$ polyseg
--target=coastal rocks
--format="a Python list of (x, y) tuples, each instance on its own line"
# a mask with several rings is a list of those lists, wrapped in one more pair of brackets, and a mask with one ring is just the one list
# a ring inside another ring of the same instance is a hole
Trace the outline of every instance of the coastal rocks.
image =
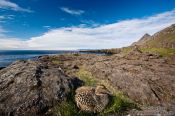
[[(172, 65), (167, 62), (166, 63), (166, 59), (155, 54), (143, 53), (136, 50), (132, 51), (134, 52), (128, 54), (119, 56), (119, 55), (106, 56), (90, 55), (81, 55), (77, 56), (69, 55), (66, 59), (63, 57), (57, 56), (57, 60), (62, 61), (62, 68), (71, 75), (74, 75), (78, 69), (77, 70), (73, 69), (74, 65), (85, 70), (89, 71), (93, 76), (95, 78), (100, 81), (104, 81), (109, 85), (113, 87), (115, 91), (121, 91), (121, 92), (132, 100), (142, 105), (146, 104), (150, 105), (171, 104), (174, 100), (175, 96), (175, 70), (175, 65)], [(71, 68), (67, 68), (65, 67), (73, 67)], [(64, 61), (61, 59), (64, 58)]]
[(31, 115), (29, 114), (35, 115), (48, 113), (53, 106), (57, 103), (58, 103), (62, 100), (66, 100), (69, 96), (70, 93), (75, 89), (82, 84), (82, 82), (76, 78), (67, 76), (67, 75), (62, 72), (61, 69), (48, 67), (48, 66), (36, 61), (17, 61), (8, 67), (2, 70), (0, 70), (0, 115)]
[(87, 68), (94, 76), (95, 77), (100, 80), (106, 80), (112, 86), (117, 90), (121, 91), (127, 96), (134, 101), (140, 104), (147, 104), (151, 105), (156, 104), (167, 104), (172, 102), (175, 97), (175, 84), (174, 86), (175, 80), (175, 66), (173, 65), (169, 65), (164, 62), (161, 62), (161, 58), (153, 59), (149, 58), (148, 62), (141, 59), (144, 58), (144, 54), (143, 56), (139, 55), (136, 59), (130, 57), (130, 59), (117, 59), (113, 58), (112, 57), (110, 61), (98, 62), (94, 63), (94, 65), (88, 66), (91, 68)]
[(0, 67), (0, 71), (1, 70), (6, 67)]
[[(62, 100), (67, 99), (68, 95), (77, 87), (83, 83), (76, 78), (72, 78), (76, 73), (82, 69), (88, 71), (98, 81), (103, 81), (107, 85), (111, 86), (113, 91), (114, 90), (117, 92), (121, 92), (130, 99), (134, 101), (140, 105), (164, 105), (166, 108), (173, 103), (175, 96), (175, 65), (169, 62), (174, 62), (174, 56), (170, 59), (163, 58), (155, 54), (143, 53), (135, 48), (133, 51), (127, 54), (119, 54), (108, 56), (88, 54), (83, 54), (75, 55), (71, 54), (50, 56), (44, 56), (35, 61), (19, 61), (14, 63), (8, 67), (4, 69), (0, 70), (0, 112), (7, 113), (11, 113), (15, 115), (21, 114), (25, 114), (30, 112), (33, 114), (44, 114), (49, 111), (51, 107), (58, 102)], [(68, 74), (69, 76), (65, 75)]]

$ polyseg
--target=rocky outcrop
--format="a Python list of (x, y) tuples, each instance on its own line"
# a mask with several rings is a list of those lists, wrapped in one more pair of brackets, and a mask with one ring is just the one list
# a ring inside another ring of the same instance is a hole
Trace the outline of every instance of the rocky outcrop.
[(128, 97), (132, 100), (141, 105), (160, 105), (165, 107), (170, 106), (174, 104), (175, 92), (175, 74), (174, 69), (175, 71), (174, 59), (171, 58), (171, 61), (159, 55), (150, 53), (144, 53), (140, 51), (136, 48), (126, 54), (119, 54), (108, 56), (93, 55), (91, 54), (65, 55), (45, 56), (41, 57), (36, 61), (19, 61), (14, 63), (8, 67), (4, 69), (0, 70), (0, 111), (5, 114), (24, 115), (29, 113), (36, 114), (46, 114), (50, 109), (55, 104), (62, 100), (66, 100), (71, 92), (78, 86), (83, 83), (76, 78), (74, 78), (74, 74), (83, 68), (91, 73), (96, 80), (102, 81), (106, 84), (112, 87), (116, 92), (121, 91), (124, 95)]
[(139, 41), (135, 42), (130, 46), (133, 46), (138, 45), (138, 46), (142, 45), (151, 39), (151, 36), (150, 35), (146, 33)]
[(48, 67), (47, 65), (37, 61), (17, 61), (8, 67), (2, 70), (0, 70), (0, 115), (31, 115), (48, 114), (51, 108), (62, 100), (66, 100), (75, 88), (76, 89), (80, 84), (81, 86), (82, 82), (76, 78), (67, 76), (60, 68)]
[[(142, 45), (141, 43), (142, 47), (155, 48), (166, 48), (175, 49), (175, 24), (172, 25), (156, 33), (150, 37), (146, 37), (148, 38), (144, 40), (146, 40)], [(141, 42), (139, 41), (137, 42), (135, 43), (137, 43)]]
[[(134, 101), (140, 104), (158, 105), (161, 104), (168, 104), (173, 102), (175, 97), (175, 84), (174, 86), (175, 80), (175, 65), (171, 64), (168, 63), (166, 59), (156, 54), (144, 53), (141, 52), (136, 50), (133, 50), (133, 51), (127, 54), (118, 54), (110, 56), (87, 55), (83, 55), (75, 56), (71, 55), (63, 56), (54, 56), (61, 62), (62, 62), (60, 66), (69, 74), (71, 75), (80, 69), (74, 69), (75, 65), (78, 67), (84, 68), (86, 70), (92, 73), (94, 77), (98, 80), (103, 80), (111, 86), (117, 91), (121, 91), (127, 96)], [(39, 60), (47, 62), (51, 57), (44, 58), (44, 57)], [(68, 68), (65, 67), (70, 67)]]

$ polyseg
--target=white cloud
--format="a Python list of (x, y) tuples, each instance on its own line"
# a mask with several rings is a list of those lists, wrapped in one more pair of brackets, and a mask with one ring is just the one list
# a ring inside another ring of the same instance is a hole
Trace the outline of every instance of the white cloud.
[[(35, 37), (30, 38), (30, 39), (25, 41), (15, 40), (16, 42), (11, 41), (11, 42), (7, 40), (7, 42), (3, 41), (1, 42), (0, 40), (0, 43), (4, 42), (4, 47), (8, 46), (9, 49), (15, 47), (15, 49), (50, 49), (50, 50), (55, 49), (86, 49), (93, 48), (91, 49), (110, 48), (115, 48), (127, 46), (141, 38), (145, 33), (153, 34), (158, 31), (174, 23), (175, 23), (175, 10), (171, 10), (173, 11), (170, 11), (159, 14), (152, 16), (139, 19), (130, 19), (121, 21), (111, 24), (101, 25), (97, 27), (88, 27), (84, 26), (70, 27), (65, 27), (51, 30), (45, 33), (41, 36)], [(4, 49), (3, 46), (0, 45), (0, 49)]]
[(23, 41), (22, 41), (18, 39), (14, 38), (4, 38), (2, 39), (1, 37), (0, 42), (0, 50), (2, 48), (4, 50), (8, 49), (6, 50), (11, 49), (11, 50), (16, 49), (20, 49), (18, 48), (23, 49), (27, 49), (27, 47), (25, 43), (27, 42)]
[(60, 9), (65, 12), (72, 15), (83, 15), (81, 14), (86, 13), (82, 10), (76, 10), (65, 7), (61, 7)]
[(5, 22), (8, 20), (10, 20), (14, 19), (15, 16), (13, 15), (1, 15), (0, 18), (0, 23)]
[(6, 9), (10, 10), (8, 9), (16, 11), (29, 12), (33, 12), (31, 10), (27, 9), (21, 7), (15, 3), (11, 2), (7, 0), (0, 0), (0, 9)]

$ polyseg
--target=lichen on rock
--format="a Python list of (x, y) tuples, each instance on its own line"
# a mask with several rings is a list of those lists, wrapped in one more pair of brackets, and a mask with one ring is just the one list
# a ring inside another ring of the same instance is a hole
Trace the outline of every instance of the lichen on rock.
[(66, 100), (71, 92), (75, 89), (82, 84), (82, 81), (74, 77), (70, 77), (63, 73), (60, 69), (56, 68), (47, 67), (47, 65), (43, 65), (41, 62), (35, 61), (17, 61), (8, 67), (0, 71), (0, 110), (2, 115), (12, 114), (15, 115), (27, 115), (31, 114), (33, 115), (49, 113), (50, 109), (51, 108), (57, 103), (63, 100)]

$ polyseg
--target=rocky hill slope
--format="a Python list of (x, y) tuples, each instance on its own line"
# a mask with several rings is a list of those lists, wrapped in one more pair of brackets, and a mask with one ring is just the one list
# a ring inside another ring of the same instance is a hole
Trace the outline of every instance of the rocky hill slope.
[[(172, 25), (158, 32), (151, 36), (149, 34), (145, 34), (139, 41), (135, 42), (130, 46), (121, 48), (106, 49), (100, 50), (95, 50), (87, 51), (85, 52), (99, 53), (114, 54), (118, 54), (122, 52), (129, 52), (135, 46), (141, 48), (142, 52), (148, 52), (157, 53), (165, 56), (169, 55), (171, 56), (175, 54), (175, 24)], [(174, 55), (173, 57), (175, 57)]]
[(151, 35), (150, 35), (146, 33), (139, 41), (133, 43), (131, 46), (136, 46), (134, 45), (141, 46), (142, 45), (151, 39)]
[(151, 36), (147, 34), (142, 37), (139, 41), (132, 45), (137, 45), (139, 46), (153, 48), (153, 47), (156, 48), (174, 48), (175, 50), (175, 24), (171, 25), (171, 26), (164, 29), (158, 32)]

